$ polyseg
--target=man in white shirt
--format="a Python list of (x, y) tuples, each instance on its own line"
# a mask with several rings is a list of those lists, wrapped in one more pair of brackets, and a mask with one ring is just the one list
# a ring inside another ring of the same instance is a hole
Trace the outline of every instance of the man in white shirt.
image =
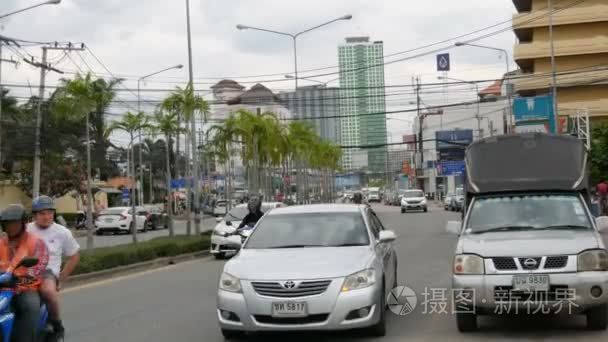
[[(41, 196), (33, 200), (32, 209), (34, 221), (28, 225), (28, 231), (34, 233), (46, 242), (49, 253), (49, 259), (47, 271), (45, 273), (40, 292), (47, 305), (49, 312), (49, 320), (52, 325), (55, 332), (63, 336), (64, 329), (60, 318), (59, 301), (59, 292), (61, 285), (69, 276), (78, 264), (80, 257), (79, 253), (80, 247), (69, 229), (54, 222), (55, 210), (54, 201), (49, 196)], [(61, 266), (63, 257), (68, 258), (62, 270)]]

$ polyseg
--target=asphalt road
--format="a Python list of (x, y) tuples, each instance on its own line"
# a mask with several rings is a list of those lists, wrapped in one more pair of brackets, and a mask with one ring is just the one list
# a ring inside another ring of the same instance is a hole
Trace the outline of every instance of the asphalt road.
[[(63, 294), (63, 313), (69, 342), (117, 341), (128, 342), (195, 341), (216, 342), (223, 341), (216, 319), (216, 300), (217, 282), (224, 262), (208, 258), (67, 290)], [(445, 212), (435, 207), (429, 213), (412, 213), (401, 215), (397, 207), (375, 206), (376, 210), (387, 229), (394, 229), (398, 235), (397, 245), (398, 251), (400, 284), (412, 288), (418, 295), (418, 304), (414, 312), (404, 316), (389, 314), (387, 336), (382, 339), (363, 338), (358, 333), (324, 334), (298, 334), (254, 337), (253, 341), (389, 341), (411, 340), (415, 341), (478, 340), (510, 340), (533, 341), (582, 339), (587, 340), (607, 340), (608, 332), (590, 332), (586, 330), (584, 317), (483, 317), (480, 321), (480, 331), (469, 334), (460, 334), (456, 329), (454, 317), (448, 313), (430, 313), (432, 305), (423, 305), (425, 289), (438, 288), (449, 288), (452, 253), (456, 238), (444, 232), (445, 221), (458, 218), (458, 214)], [(440, 305), (434, 308), (441, 310)]]
[[(132, 235), (122, 234), (120, 235), (116, 235), (94, 236), (94, 247), (106, 247), (132, 243)], [(156, 230), (148, 231), (144, 233), (138, 231), (138, 241), (145, 241), (157, 237), (170, 235), (168, 229), (162, 229), (160, 230)], [(203, 220), (201, 220), (201, 228), (202, 232), (213, 229), (216, 224), (215, 217), (205, 216)], [(174, 227), (176, 235), (185, 234), (187, 226), (185, 220), (174, 220)], [(83, 249), (86, 248), (86, 236), (76, 238), (78, 242)], [(192, 230), (194, 233), (194, 221), (192, 221)]]

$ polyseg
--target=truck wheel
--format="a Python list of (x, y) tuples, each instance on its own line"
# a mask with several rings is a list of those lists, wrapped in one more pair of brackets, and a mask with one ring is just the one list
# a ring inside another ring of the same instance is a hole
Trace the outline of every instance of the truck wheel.
[(592, 330), (604, 330), (607, 328), (608, 320), (608, 307), (607, 303), (602, 305), (598, 306), (588, 310), (586, 313), (587, 319), (587, 329)]
[(471, 332), (477, 330), (477, 315), (473, 313), (457, 313), (456, 315), (457, 327), (460, 332)]

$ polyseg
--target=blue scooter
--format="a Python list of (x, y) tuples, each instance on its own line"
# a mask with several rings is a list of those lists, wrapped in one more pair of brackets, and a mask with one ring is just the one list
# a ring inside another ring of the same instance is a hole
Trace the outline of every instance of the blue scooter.
[[(11, 303), (15, 293), (10, 289), (15, 287), (15, 277), (11, 272), (0, 273), (0, 342), (10, 342), (11, 340), (15, 318), (15, 314), (12, 309)], [(51, 327), (47, 324), (48, 312), (45, 303), (41, 307), (41, 314), (38, 328), (39, 330), (39, 342), (57, 342), (58, 340)], [(19, 263), (18, 267), (34, 267), (38, 262), (38, 258), (25, 258)]]

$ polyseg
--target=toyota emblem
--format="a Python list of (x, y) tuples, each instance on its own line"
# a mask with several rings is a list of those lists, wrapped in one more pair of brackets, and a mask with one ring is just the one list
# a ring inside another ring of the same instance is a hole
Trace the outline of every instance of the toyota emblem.
[(296, 287), (296, 286), (295, 282), (291, 281), (287, 281), (283, 283), (283, 287), (287, 289), (292, 289)]
[(535, 259), (531, 258), (527, 258), (523, 263), (525, 267), (529, 269), (536, 268), (537, 264), (537, 261)]

